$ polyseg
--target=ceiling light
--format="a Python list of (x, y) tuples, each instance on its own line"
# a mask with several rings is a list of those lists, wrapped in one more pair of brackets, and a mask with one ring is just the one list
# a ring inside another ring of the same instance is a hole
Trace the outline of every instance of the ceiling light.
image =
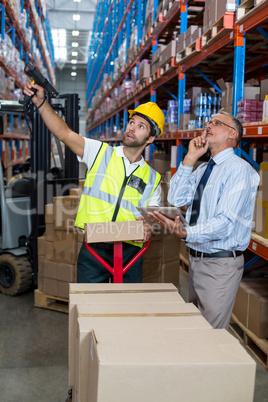
[(52, 34), (53, 42), (54, 46), (66, 46), (66, 30), (64, 29), (52, 29)]
[(77, 72), (71, 72), (71, 76), (76, 76), (77, 74)]
[(72, 31), (72, 36), (79, 36), (79, 31), (75, 30)]
[(114, 62), (112, 61), (111, 60), (110, 65), (114, 65)]
[(52, 37), (53, 41), (54, 49), (55, 60), (66, 60), (67, 56), (66, 37), (66, 30), (64, 29), (52, 29)]
[(78, 52), (74, 51), (70, 54), (75, 57), (76, 56), (78, 56)]
[(72, 0), (75, 2), (81, 2), (81, 0)]
[(73, 14), (73, 20), (75, 21), (79, 21), (80, 19), (80, 15), (78, 14)]
[(77, 60), (76, 59), (72, 59), (71, 62), (73, 64), (77, 64)]
[(72, 42), (72, 47), (78, 47), (79, 45), (79, 43), (77, 42)]

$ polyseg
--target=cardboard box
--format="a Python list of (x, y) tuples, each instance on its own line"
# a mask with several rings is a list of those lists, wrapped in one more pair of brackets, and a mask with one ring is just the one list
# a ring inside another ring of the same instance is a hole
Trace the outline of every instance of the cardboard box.
[(76, 247), (77, 241), (75, 232), (68, 232), (59, 230), (55, 230), (54, 235), (54, 257), (55, 261), (59, 262), (63, 262), (71, 264), (75, 264), (76, 262), (76, 254), (77, 256)]
[(170, 171), (170, 157), (168, 154), (162, 153), (154, 153), (153, 155), (152, 162), (152, 166), (157, 172), (161, 174), (167, 172), (165, 171)]
[(255, 232), (259, 235), (265, 238), (268, 238), (268, 202), (257, 198), (256, 200), (255, 209), (256, 217), (255, 228)]
[(176, 40), (171, 40), (164, 50), (161, 53), (159, 57), (159, 65), (160, 67), (167, 63), (170, 59), (176, 56)]
[[(162, 275), (161, 270), (160, 272), (152, 276), (143, 277), (143, 283), (158, 283), (156, 284), (162, 283)], [(162, 270), (162, 267), (161, 268)]]
[[(57, 262), (57, 278), (59, 281), (68, 282), (75, 282), (76, 275), (75, 272), (75, 265), (66, 263), (59, 262), (58, 264)], [(67, 289), (67, 296), (68, 298), (69, 287)]]
[(149, 292), (156, 293), (161, 293), (165, 292), (178, 294), (178, 290), (172, 283), (166, 284), (152, 284), (148, 285), (139, 283), (130, 284), (124, 283), (125, 284), (105, 283), (86, 283), (88, 284), (82, 283), (77, 283), (75, 284), (70, 284), (69, 290), (70, 294), (101, 294), (106, 293), (104, 294), (131, 293), (145, 293)]
[(74, 372), (74, 385), (79, 393), (79, 399), (87, 401), (86, 389), (84, 385), (87, 381), (88, 366), (89, 360), (89, 344), (87, 340), (92, 330), (100, 329), (109, 332), (115, 329), (121, 332), (125, 332), (126, 335), (133, 330), (142, 329), (150, 330), (153, 333), (159, 329), (188, 328), (201, 328), (212, 329), (211, 325), (203, 318), (197, 308), (193, 304), (177, 303), (167, 304), (148, 304), (145, 306), (141, 304), (123, 304), (101, 305), (77, 305), (74, 310), (74, 328), (70, 334), (69, 343), (71, 354), (69, 354), (69, 368)]
[(45, 259), (44, 260), (44, 277), (52, 279), (57, 279), (57, 262)]
[(38, 237), (37, 241), (38, 245), (37, 243), (38, 251), (38, 257), (45, 256), (45, 244), (46, 238), (45, 236), (41, 236), (39, 237)]
[(57, 281), (57, 296), (66, 299), (68, 299), (69, 295), (69, 282), (61, 281)]
[(259, 338), (268, 338), (268, 287), (265, 295), (263, 289), (253, 289), (249, 295), (248, 310), (248, 329), (252, 332)]
[(268, 79), (264, 79), (266, 80), (262, 80), (260, 84), (261, 84), (260, 89), (260, 100), (265, 100), (265, 96), (268, 95)]
[(82, 195), (83, 188), (85, 183), (85, 179), (81, 179), (83, 180), (79, 180), (79, 188)]
[(159, 260), (161, 263), (162, 258), (163, 238), (160, 239), (152, 237), (151, 240), (149, 247), (143, 256), (143, 261), (145, 262), (149, 262), (149, 263), (153, 260)]
[(248, 304), (248, 293), (245, 288), (243, 282), (241, 282), (236, 294), (236, 297), (232, 313), (233, 313), (240, 323), (246, 327), (247, 327)]
[(163, 241), (163, 263), (167, 263), (175, 260), (179, 260), (180, 256), (180, 247), (181, 241), (175, 236), (171, 234), (169, 235), (164, 236)]
[(52, 223), (46, 223), (46, 230), (45, 235), (46, 241), (51, 242), (55, 241), (54, 240), (54, 224)]
[[(182, 401), (196, 401), (198, 391), (198, 401), (203, 402), (214, 401), (217, 394), (217, 401), (238, 402), (236, 401), (252, 402), (254, 394), (256, 363), (235, 338), (225, 330), (198, 329), (180, 329), (149, 331), (137, 329), (131, 333), (113, 332), (98, 330), (92, 332), (86, 341), (89, 351), (89, 372), (87, 376), (87, 393), (91, 398), (92, 402), (122, 401), (135, 402), (140, 401), (169, 402)], [(79, 401), (83, 401), (78, 394)]]
[(48, 295), (56, 296), (57, 298), (58, 294), (58, 290), (57, 281), (56, 279), (52, 279), (44, 277), (44, 293)]
[(46, 204), (45, 207), (45, 223), (48, 224), (53, 224), (54, 213), (53, 212), (53, 204)]
[[(148, 259), (146, 258), (143, 263), (143, 282), (147, 282), (151, 277), (155, 277), (159, 278), (155, 281), (157, 282), (161, 282), (162, 261), (162, 258), (158, 259), (159, 258), (152, 258)], [(162, 249), (162, 245), (160, 249), (161, 251)], [(147, 253), (143, 254), (146, 255), (146, 254)]]
[(69, 195), (72, 196), (81, 197), (82, 191), (81, 193), (81, 188), (73, 188), (69, 190)]
[[(110, 305), (122, 303), (122, 305), (130, 304), (139, 305), (145, 313), (152, 311), (161, 311), (161, 304), (165, 303), (169, 304), (165, 308), (171, 313), (173, 312), (171, 304), (184, 304), (183, 298), (179, 295), (178, 290), (174, 285), (170, 284), (155, 283), (125, 284), (79, 284), (69, 283), (69, 358), (73, 361), (74, 352), (72, 348), (73, 344), (75, 325), (76, 320), (75, 311), (75, 306), (78, 304), (85, 304), (90, 306), (95, 309), (98, 304), (103, 305), (107, 304)], [(69, 385), (74, 385), (74, 374), (73, 367), (69, 366)], [(154, 307), (149, 307), (153, 304), (157, 305)]]
[(144, 238), (143, 225), (143, 221), (127, 221), (123, 222), (107, 222), (85, 223), (85, 240), (87, 243), (98, 242), (103, 242), (126, 241), (141, 240)]
[(77, 250), (76, 248), (77, 252), (77, 259), (80, 252), (81, 248), (83, 244), (82, 242), (77, 242)]
[(230, 12), (234, 12), (236, 9), (236, 1), (234, 0), (217, 0), (216, 3), (216, 20), (218, 20), (226, 11)]
[[(256, 294), (266, 294), (268, 287), (268, 280), (258, 279), (245, 279), (240, 282), (240, 285), (237, 292), (236, 297), (235, 303), (233, 309), (233, 313), (235, 316), (244, 327), (249, 328), (249, 299), (251, 293)], [(251, 317), (251, 322), (257, 322), (252, 319)]]
[[(233, 83), (231, 82), (225, 82), (222, 78), (216, 81), (222, 91), (221, 106), (223, 108), (230, 107), (233, 103)], [(255, 87), (248, 85), (250, 84), (245, 84), (244, 87), (244, 99), (254, 99), (259, 100), (260, 96), (260, 87)]]
[(145, 79), (150, 77), (151, 71), (151, 65), (149, 64), (143, 63), (139, 66), (138, 75), (138, 79), (140, 80)]
[[(260, 163), (260, 169), (259, 173), (260, 177), (260, 181), (258, 191), (258, 198), (262, 199), (264, 201), (268, 201), (268, 162), (264, 161)], [(266, 156), (267, 155), (263, 156), (266, 157)]]
[(78, 208), (79, 202), (79, 196), (59, 196), (53, 198), (53, 210), (54, 218), (53, 220), (55, 229), (66, 230), (74, 226), (74, 224)]
[(53, 260), (54, 258), (54, 243), (45, 241), (45, 258), (49, 260)]
[(229, 106), (232, 105), (233, 101), (233, 83), (231, 82), (225, 82), (222, 78), (218, 80), (217, 79), (217, 83), (221, 90), (222, 90), (221, 99), (221, 107), (224, 108)]
[(187, 113), (189, 114), (182, 114), (180, 115), (179, 128), (181, 130), (186, 130), (188, 129), (189, 121), (191, 120), (195, 120), (195, 115), (191, 114)]
[(176, 286), (179, 287), (180, 281), (180, 262), (179, 260), (175, 260), (170, 262), (162, 264), (162, 277), (161, 281), (163, 282), (172, 283)]

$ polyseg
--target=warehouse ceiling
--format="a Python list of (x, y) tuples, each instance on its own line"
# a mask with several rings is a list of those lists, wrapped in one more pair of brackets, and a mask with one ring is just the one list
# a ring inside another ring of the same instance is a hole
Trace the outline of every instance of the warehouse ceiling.
[[(56, 66), (60, 69), (67, 67), (74, 66), (86, 68), (89, 45), (90, 32), (92, 31), (96, 6), (97, 0), (47, 0), (47, 7), (49, 15), (50, 25), (52, 32), (54, 46)], [(79, 45), (74, 46), (74, 42)]]

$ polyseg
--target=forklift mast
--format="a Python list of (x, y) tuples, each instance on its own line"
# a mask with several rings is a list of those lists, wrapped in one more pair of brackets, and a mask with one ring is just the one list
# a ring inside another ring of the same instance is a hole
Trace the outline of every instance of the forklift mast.
[[(30, 261), (33, 267), (34, 279), (34, 285), (37, 286), (38, 266), (37, 241), (38, 237), (44, 235), (45, 229), (45, 205), (53, 202), (53, 197), (65, 195), (66, 188), (75, 187), (78, 185), (79, 177), (79, 164), (76, 156), (69, 148), (65, 146), (65, 157), (63, 169), (61, 177), (51, 177), (51, 135), (37, 111), (32, 107), (32, 124), (31, 147), (31, 210), (35, 212), (32, 215), (32, 231), (29, 239)], [(66, 94), (64, 95), (59, 95), (57, 99), (64, 99), (64, 106), (58, 104), (52, 105), (53, 109), (59, 111), (71, 130), (79, 134), (79, 98), (78, 94)]]

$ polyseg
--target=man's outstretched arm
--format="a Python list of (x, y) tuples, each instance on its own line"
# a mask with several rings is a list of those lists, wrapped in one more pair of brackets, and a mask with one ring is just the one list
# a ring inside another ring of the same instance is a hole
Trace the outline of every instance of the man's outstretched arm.
[(24, 88), (24, 94), (31, 96), (35, 93), (31, 90), (33, 88), (37, 90), (36, 94), (33, 96), (32, 101), (37, 108), (40, 106), (38, 110), (42, 119), (49, 130), (55, 137), (61, 141), (66, 145), (76, 154), (82, 158), (84, 153), (84, 138), (70, 129), (66, 123), (52, 108), (46, 100), (42, 105), (42, 103), (44, 100), (44, 91), (42, 87), (36, 84), (32, 84), (27, 82)]

